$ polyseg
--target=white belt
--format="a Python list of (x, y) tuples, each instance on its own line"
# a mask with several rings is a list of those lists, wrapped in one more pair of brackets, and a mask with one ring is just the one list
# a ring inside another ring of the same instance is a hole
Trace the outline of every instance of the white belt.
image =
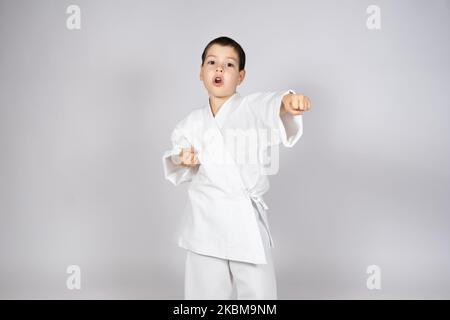
[(268, 210), (268, 206), (267, 205), (262, 198), (262, 197), (250, 194), (249, 193), (250, 198), (258, 205), (260, 205), (266, 210)]
[(264, 201), (261, 196), (256, 196), (258, 195), (251, 194), (247, 191), (248, 194), (250, 198), (255, 204), (260, 217), (267, 232), (269, 239), (271, 248), (272, 246), (273, 248), (273, 241), (269, 227), (265, 210), (269, 209), (267, 205)]

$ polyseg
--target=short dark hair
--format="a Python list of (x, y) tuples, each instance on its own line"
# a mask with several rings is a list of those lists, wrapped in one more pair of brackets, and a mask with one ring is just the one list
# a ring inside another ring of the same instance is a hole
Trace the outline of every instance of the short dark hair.
[(239, 71), (243, 70), (245, 68), (245, 64), (246, 60), (245, 53), (241, 46), (234, 40), (228, 37), (223, 36), (215, 39), (209, 42), (205, 48), (202, 54), (202, 67), (205, 61), (207, 50), (213, 45), (216, 44), (223, 46), (229, 46), (233, 48), (236, 52), (238, 54), (239, 60)]

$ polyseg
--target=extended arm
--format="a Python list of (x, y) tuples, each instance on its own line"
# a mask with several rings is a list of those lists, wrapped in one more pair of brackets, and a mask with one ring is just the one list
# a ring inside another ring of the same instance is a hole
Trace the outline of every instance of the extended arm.
[[(280, 139), (284, 146), (291, 147), (299, 140), (303, 133), (303, 120), (302, 122), (303, 113), (310, 109), (310, 103), (308, 98), (302, 95), (295, 94), (292, 90), (281, 92), (258, 93), (252, 94), (246, 97), (249, 106), (254, 114), (264, 123), (270, 128), (276, 130), (279, 134)], [(308, 106), (306, 109), (306, 103)], [(299, 109), (300, 107), (304, 110)]]

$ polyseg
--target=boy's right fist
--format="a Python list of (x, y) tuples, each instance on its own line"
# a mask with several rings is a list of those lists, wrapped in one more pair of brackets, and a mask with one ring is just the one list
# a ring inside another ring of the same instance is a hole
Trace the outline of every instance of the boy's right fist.
[(180, 161), (180, 165), (188, 167), (193, 167), (199, 164), (198, 158), (197, 157), (197, 153), (194, 149), (192, 145), (190, 148), (183, 148), (180, 153), (179, 156)]

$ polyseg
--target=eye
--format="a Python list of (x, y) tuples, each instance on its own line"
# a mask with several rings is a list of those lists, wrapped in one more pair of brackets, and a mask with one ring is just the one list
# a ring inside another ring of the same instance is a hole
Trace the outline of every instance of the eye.
[(230, 67), (234, 67), (234, 64), (230, 63), (228, 63), (227, 66)]
[(207, 62), (207, 64), (212, 65), (216, 62), (212, 60), (211, 60)]

